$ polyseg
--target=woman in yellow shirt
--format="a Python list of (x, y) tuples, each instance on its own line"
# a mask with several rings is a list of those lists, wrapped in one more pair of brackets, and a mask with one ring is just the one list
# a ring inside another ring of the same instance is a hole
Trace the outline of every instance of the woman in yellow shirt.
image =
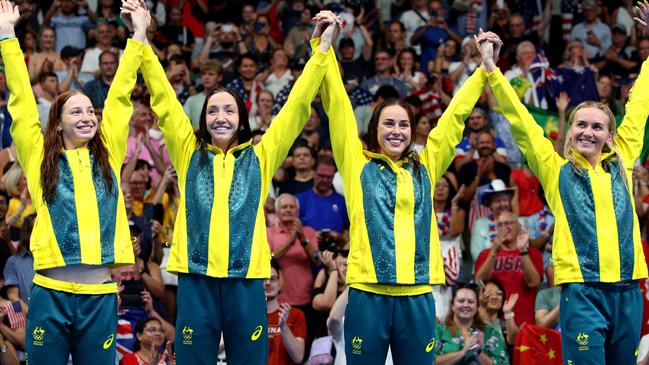
[[(484, 33), (479, 36), (495, 47), (480, 47), (484, 62), (481, 66), (487, 72), (490, 85), (504, 115), (510, 123), (513, 136), (528, 162), (530, 168), (538, 177), (544, 189), (548, 204), (555, 217), (553, 256), (555, 284), (562, 286), (560, 310), (560, 323), (562, 334), (562, 351), (564, 364), (635, 364), (642, 320), (642, 300), (638, 280), (647, 277), (647, 270), (641, 242), (638, 218), (634, 212), (634, 201), (631, 188), (632, 168), (641, 151), (646, 121), (649, 116), (649, 61), (645, 61), (631, 92), (622, 124), (616, 130), (616, 121), (609, 107), (601, 102), (586, 101), (576, 106), (570, 116), (563, 157), (556, 153), (551, 142), (544, 137), (543, 131), (519, 99), (509, 82), (496, 66), (501, 41), (494, 33)], [(649, 17), (649, 6), (639, 2), (641, 9), (639, 23), (646, 28)]]
[(78, 92), (64, 92), (52, 104), (46, 129), (43, 135), (26, 65), (13, 29), (19, 18), (19, 10), (8, 1), (2, 0), (0, 4), (0, 49), (6, 68), (7, 83), (10, 91), (8, 107), (13, 119), (10, 131), (16, 147), (18, 160), (23, 169), (37, 217), (31, 236), (31, 246), (36, 274), (30, 300), (27, 322), (26, 351), (30, 363), (64, 365), (71, 354), (75, 364), (96, 364), (113, 365), (115, 361), (115, 333), (117, 318), (117, 285), (110, 280), (110, 266), (133, 264), (134, 258), (120, 185), (120, 169), (125, 156), (129, 117), (132, 112), (130, 97), (142, 57), (146, 28), (144, 23), (137, 24), (134, 39), (129, 40), (107, 97), (102, 124), (98, 122), (89, 98)]

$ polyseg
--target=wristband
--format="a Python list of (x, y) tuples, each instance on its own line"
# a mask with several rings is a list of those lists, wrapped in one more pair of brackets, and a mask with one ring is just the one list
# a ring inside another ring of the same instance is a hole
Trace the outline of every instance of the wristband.
[(515, 317), (515, 313), (513, 312), (508, 312), (510, 313), (505, 313), (504, 316), (505, 320), (513, 319)]
[(523, 251), (521, 251), (519, 252), (520, 256), (525, 256), (529, 254), (529, 251), (527, 250)]

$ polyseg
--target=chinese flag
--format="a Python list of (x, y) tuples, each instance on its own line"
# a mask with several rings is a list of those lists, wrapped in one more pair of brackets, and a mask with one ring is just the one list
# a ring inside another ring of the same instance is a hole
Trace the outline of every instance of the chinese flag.
[(517, 335), (514, 351), (513, 365), (562, 365), (561, 340), (560, 332), (552, 329), (531, 325), (525, 325), (523, 329)]

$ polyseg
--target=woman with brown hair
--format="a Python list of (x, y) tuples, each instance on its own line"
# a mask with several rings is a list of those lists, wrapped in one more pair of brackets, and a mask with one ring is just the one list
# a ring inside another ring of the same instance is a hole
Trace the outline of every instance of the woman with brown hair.
[(323, 104), (329, 119), (333, 153), (342, 178), (350, 221), (350, 254), (348, 259), (347, 282), (350, 287), (345, 323), (346, 359), (348, 364), (378, 364), (384, 362), (390, 346), (395, 364), (429, 364), (434, 362), (435, 308), (431, 285), (445, 283), (444, 268), (433, 205), (433, 192), (437, 182), (453, 160), (456, 145), (460, 142), (465, 121), (486, 85), (486, 74), (479, 68), (461, 87), (431, 133), (421, 155), (413, 151), (415, 128), (415, 120), (409, 105), (399, 99), (387, 99), (376, 107), (368, 125), (367, 150), (363, 150), (351, 104), (344, 87), (336, 58), (331, 54), (322, 88)]
[(89, 97), (74, 91), (62, 93), (52, 104), (46, 129), (43, 135), (23, 56), (13, 31), (19, 17), (19, 8), (4, 0), (0, 4), (0, 50), (7, 69), (7, 81), (10, 89), (9, 110), (13, 117), (11, 132), (17, 151), (17, 157), (24, 171), (32, 201), (38, 215), (30, 238), (36, 273), (30, 299), (27, 326), (26, 350), (31, 364), (66, 364), (71, 353), (75, 364), (115, 364), (115, 334), (117, 311), (116, 284), (110, 281), (110, 266), (132, 264), (134, 260), (122, 195), (119, 186), (120, 169), (125, 156), (129, 117), (132, 112), (130, 97), (136, 78), (136, 71), (140, 64), (146, 25), (137, 23), (134, 39), (129, 41), (106, 101), (103, 122), (99, 124)]

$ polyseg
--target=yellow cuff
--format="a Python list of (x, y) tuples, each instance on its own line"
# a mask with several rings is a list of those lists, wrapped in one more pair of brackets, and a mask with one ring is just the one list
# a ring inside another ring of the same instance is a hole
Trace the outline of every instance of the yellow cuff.
[(34, 278), (33, 283), (42, 287), (54, 290), (75, 294), (83, 294), (87, 295), (100, 294), (113, 294), (118, 292), (117, 283), (113, 282), (100, 284), (84, 284), (57, 280), (38, 274), (36, 274)]

